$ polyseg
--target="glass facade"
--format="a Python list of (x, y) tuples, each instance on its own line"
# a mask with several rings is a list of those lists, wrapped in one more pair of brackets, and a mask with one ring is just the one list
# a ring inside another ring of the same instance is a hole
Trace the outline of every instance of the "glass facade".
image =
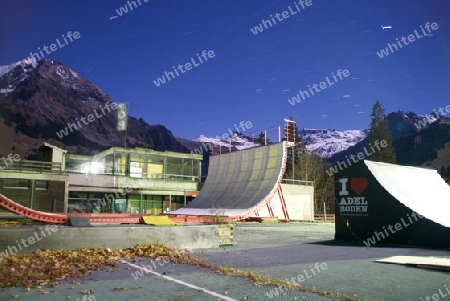
[[(185, 199), (183, 194), (187, 187), (197, 187), (192, 189), (197, 191), (201, 173), (201, 156), (188, 154), (179, 154), (171, 152), (157, 152), (152, 150), (113, 148), (94, 156), (66, 155), (66, 173), (120, 176), (120, 180), (114, 179), (114, 187), (106, 187), (101, 184), (84, 187), (83, 192), (69, 191), (68, 212), (101, 213), (128, 213), (157, 214), (178, 209), (184, 206)], [(118, 182), (125, 183), (133, 183), (140, 186), (134, 186), (134, 191), (130, 193), (114, 193), (120, 188), (116, 186)], [(94, 190), (107, 190), (111, 188), (111, 192), (86, 192), (90, 187)], [(152, 181), (158, 181), (158, 189), (152, 190), (152, 184), (145, 186)], [(112, 181), (102, 178), (101, 182), (112, 185)], [(192, 201), (192, 197), (186, 197), (186, 202)], [(143, 182), (138, 179), (148, 180)]]
[[(184, 206), (184, 196), (153, 195), (135, 194), (119, 195), (112, 193), (75, 192), (70, 192), (68, 202), (68, 212), (89, 213), (119, 213), (152, 214), (158, 214), (164, 212), (173, 211)], [(194, 198), (190, 197), (186, 197), (186, 202), (189, 203)]]
[(29, 189), (30, 187), (30, 180), (26, 179), (10, 179), (6, 178), (3, 182), (4, 184), (4, 188), (23, 189)]
[(114, 151), (113, 153), (102, 156), (101, 154), (93, 157), (74, 155), (67, 155), (66, 164), (66, 172), (71, 173), (79, 173), (108, 175), (127, 176), (135, 178), (162, 179), (193, 181), (199, 181), (201, 165), (201, 159), (186, 158), (153, 153), (149, 154), (127, 151)]

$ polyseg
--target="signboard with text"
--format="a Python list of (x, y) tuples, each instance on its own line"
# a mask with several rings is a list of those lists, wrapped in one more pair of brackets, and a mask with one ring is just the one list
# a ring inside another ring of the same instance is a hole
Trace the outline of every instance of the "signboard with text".
[(339, 179), (340, 188), (338, 198), (338, 209), (341, 216), (368, 216), (368, 201), (365, 196), (362, 195), (367, 188), (368, 182), (365, 177), (353, 178), (349, 178), (345, 177)]
[(118, 119), (117, 126), (117, 131), (126, 131), (127, 129), (127, 123), (128, 117), (127, 112), (126, 103), (119, 103), (117, 107), (117, 115)]

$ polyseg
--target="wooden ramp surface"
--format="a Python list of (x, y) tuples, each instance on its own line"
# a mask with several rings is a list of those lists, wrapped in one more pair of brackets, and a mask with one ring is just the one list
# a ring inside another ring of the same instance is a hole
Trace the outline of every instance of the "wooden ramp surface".
[(436, 269), (444, 271), (450, 271), (450, 257), (434, 257), (412, 256), (394, 256), (386, 258), (383, 259), (375, 260), (375, 262), (384, 263), (396, 264), (403, 265), (410, 265), (418, 267), (425, 268)]

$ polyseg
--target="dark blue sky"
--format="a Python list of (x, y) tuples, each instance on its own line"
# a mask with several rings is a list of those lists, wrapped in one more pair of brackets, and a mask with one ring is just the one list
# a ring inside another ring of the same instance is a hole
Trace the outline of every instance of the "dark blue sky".
[[(142, 118), (151, 124), (163, 124), (176, 135), (191, 139), (200, 134), (211, 136), (221, 135), (241, 121), (251, 121), (255, 130), (283, 123), (283, 118), (293, 116), (301, 128), (361, 129), (369, 127), (372, 104), (379, 99), (388, 113), (399, 109), (423, 114), (450, 104), (450, 4), (447, 0), (339, 1), (324, 1), (312, 0), (312, 5), (256, 35), (249, 31), (271, 15), (295, 8), (294, 1), (247, 0), (243, 1), (208, 1), (140, 0), (140, 5), (119, 17), (111, 19), (119, 8), (127, 5), (127, 1), (120, 0), (74, 1), (26, 0), (1, 1), (0, 22), (0, 65), (6, 65), (24, 58), (70, 31), (78, 31), (82, 37), (45, 56), (63, 62), (108, 93), (115, 102), (129, 102), (130, 115)], [(381, 59), (376, 54), (397, 38), (412, 34), (427, 22), (437, 22), (439, 27), (431, 37), (423, 37)], [(348, 69), (351, 75), (292, 107), (287, 101), (309, 85), (318, 84), (340, 69)], [(158, 87), (152, 82), (176, 65), (188, 63), (205, 49), (214, 51), (215, 57)], [(392, 25), (392, 29), (383, 31), (380, 25)]]

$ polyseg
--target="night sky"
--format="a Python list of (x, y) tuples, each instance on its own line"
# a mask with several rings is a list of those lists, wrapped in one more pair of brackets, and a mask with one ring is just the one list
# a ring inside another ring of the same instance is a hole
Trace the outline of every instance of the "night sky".
[[(128, 102), (130, 114), (135, 117), (141, 117), (151, 124), (163, 124), (177, 136), (191, 139), (201, 134), (209, 136), (221, 135), (241, 121), (251, 121), (255, 130), (282, 124), (284, 118), (293, 117), (301, 128), (364, 129), (369, 126), (371, 109), (376, 100), (380, 100), (387, 112), (402, 110), (425, 114), (450, 104), (450, 2), (446, 0), (426, 0), (359, 1), (353, 0), (327, 1), (311, 0), (310, 6), (292, 1), (247, 0), (243, 1), (210, 1), (139, 0), (132, 11), (125, 0), (61, 1), (0, 0), (0, 65), (7, 65), (24, 58), (59, 39), (65, 45), (44, 56), (61, 62), (98, 86), (112, 97), (114, 102)], [(438, 24), (438, 29), (431, 32), (432, 36), (424, 36), (381, 59), (376, 53), (416, 31), (423, 36), (420, 28), (428, 22)], [(303, 90), (330, 79), (338, 69), (347, 69), (350, 75), (293, 106), (287, 101)], [(154, 82), (167, 71), (175, 73), (172, 67), (191, 63), (191, 69), (157, 87)], [(276, 14), (283, 20), (255, 35), (251, 30)], [(81, 37), (65, 44), (61, 38), (70, 31), (79, 33)], [(197, 53), (201, 55), (203, 50), (213, 51), (214, 57), (200, 63)], [(121, 16), (115, 11), (125, 6), (129, 11)], [(381, 25), (393, 27), (383, 31)]]

